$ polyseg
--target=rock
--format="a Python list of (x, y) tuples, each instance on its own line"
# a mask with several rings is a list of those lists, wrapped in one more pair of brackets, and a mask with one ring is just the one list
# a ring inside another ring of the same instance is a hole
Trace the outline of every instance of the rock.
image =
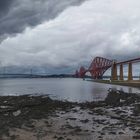
[(58, 140), (64, 140), (64, 138), (63, 137), (59, 137), (59, 138), (56, 139)]
[(65, 120), (76, 120), (76, 118), (68, 118)]
[(56, 139), (58, 137), (56, 135), (52, 138)]
[(137, 129), (133, 127), (128, 129), (130, 129), (130, 130), (134, 131), (138, 130)]
[(135, 104), (134, 109), (134, 113), (136, 114), (140, 114), (140, 103), (136, 103), (138, 104)]
[(117, 133), (121, 135), (125, 133), (123, 132), (119, 132), (120, 133)]
[(106, 111), (106, 115), (112, 117), (110, 118), (119, 119), (121, 118), (120, 115), (119, 115), (112, 111), (108, 111), (107, 113)]
[(1, 109), (9, 108), (9, 106), (0, 106)]
[(98, 136), (98, 138), (104, 138), (102, 136)]
[(104, 135), (106, 134), (102, 132), (99, 134)]
[(75, 132), (81, 132), (82, 131), (81, 128), (77, 128), (76, 127)]
[(21, 114), (21, 110), (16, 110), (18, 111), (13, 112), (13, 114), (15, 117), (20, 115)]
[(117, 135), (116, 134), (116, 132), (109, 132), (109, 134)]
[(138, 133), (140, 134), (140, 129), (139, 129), (135, 132)]
[(121, 99), (120, 98), (120, 103), (124, 103), (126, 101)]
[(140, 139), (140, 135), (136, 135), (138, 136), (133, 136), (133, 139)]
[(88, 123), (90, 121), (87, 119), (83, 120), (80, 120), (80, 122), (84, 123)]

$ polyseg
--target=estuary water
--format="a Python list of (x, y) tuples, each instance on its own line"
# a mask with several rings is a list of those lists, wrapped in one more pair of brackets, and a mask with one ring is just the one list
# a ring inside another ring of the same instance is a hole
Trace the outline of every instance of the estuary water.
[(104, 100), (107, 95), (108, 91), (109, 88), (113, 88), (118, 90), (122, 90), (126, 92), (135, 93), (140, 93), (140, 89), (136, 88), (127, 87), (115, 85), (113, 85), (98, 83), (93, 82), (80, 79), (70, 78), (34, 78), (30, 79), (26, 78), (19, 78), (15, 79), (0, 79), (0, 94), (1, 96), (8, 95), (16, 95), (14, 96), (21, 95), (29, 94), (36, 95), (49, 95), (53, 98), (62, 100), (66, 100), (75, 102), (78, 101), (78, 102), (93, 101)]

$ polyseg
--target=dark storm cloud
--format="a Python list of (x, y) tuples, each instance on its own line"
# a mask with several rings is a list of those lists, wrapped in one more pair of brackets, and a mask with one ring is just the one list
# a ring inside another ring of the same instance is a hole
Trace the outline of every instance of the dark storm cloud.
[(0, 40), (2, 40), (7, 36), (22, 32), (26, 27), (31, 26), (29, 27), (35, 26), (43, 22), (43, 21), (52, 19), (56, 17), (66, 8), (70, 6), (73, 6), (81, 4), (81, 3), (86, 0), (1, 0), (0, 3)]
[(14, 2), (14, 0), (1, 0), (0, 3), (0, 16), (2, 16), (6, 11), (7, 13), (10, 8), (10, 5), (11, 7)]
[[(83, 1), (75, 0), (49, 0), (45, 1), (29, 0), (19, 0), (12, 4), (12, 7), (6, 16), (1, 21), (0, 28), (0, 32), (7, 33), (12, 35), (16, 33), (24, 30), (25, 31), (19, 34), (14, 37), (10, 37), (4, 40), (0, 45), (0, 60), (2, 66), (27, 66), (25, 67), (34, 66), (46, 66), (47, 68), (52, 67), (56, 70), (59, 68), (74, 68), (74, 70), (82, 65), (86, 65), (89, 66), (92, 60), (97, 56), (99, 56), (111, 59), (116, 59), (120, 61), (138, 57), (140, 56), (140, 1), (138, 0), (116, 0), (118, 1), (110, 0), (90, 0), (85, 2), (79, 6), (73, 6), (68, 8), (64, 10), (67, 6), (80, 4)], [(41, 24), (33, 28), (24, 28), (34, 26), (40, 23)]]

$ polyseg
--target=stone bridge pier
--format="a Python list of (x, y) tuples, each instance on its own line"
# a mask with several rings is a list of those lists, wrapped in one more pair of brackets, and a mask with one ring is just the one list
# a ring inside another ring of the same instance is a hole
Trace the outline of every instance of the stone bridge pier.
[[(124, 65), (123, 63), (119, 64), (118, 65), (115, 61), (112, 66), (112, 74), (111, 78), (112, 76), (111, 80), (115, 81), (118, 80), (123, 81), (124, 79), (124, 73), (123, 69)], [(128, 62), (130, 63), (127, 63), (128, 67), (128, 81), (129, 81), (133, 80), (132, 67), (132, 62)], [(118, 68), (117, 70), (118, 67), (119, 65), (119, 75), (117, 75), (117, 72)]]

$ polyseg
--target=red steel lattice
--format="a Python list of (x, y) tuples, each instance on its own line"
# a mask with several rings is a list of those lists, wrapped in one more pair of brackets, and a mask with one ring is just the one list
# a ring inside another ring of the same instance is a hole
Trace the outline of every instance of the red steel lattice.
[(85, 74), (87, 71), (82, 65), (79, 71), (78, 77), (79, 77), (83, 78), (85, 75)]
[(77, 77), (83, 78), (85, 76), (86, 72), (90, 72), (93, 78), (96, 79), (101, 79), (106, 70), (110, 68), (112, 65), (113, 61), (102, 57), (96, 57), (92, 62), (87, 70), (82, 66), (79, 71), (77, 75), (79, 76)]

